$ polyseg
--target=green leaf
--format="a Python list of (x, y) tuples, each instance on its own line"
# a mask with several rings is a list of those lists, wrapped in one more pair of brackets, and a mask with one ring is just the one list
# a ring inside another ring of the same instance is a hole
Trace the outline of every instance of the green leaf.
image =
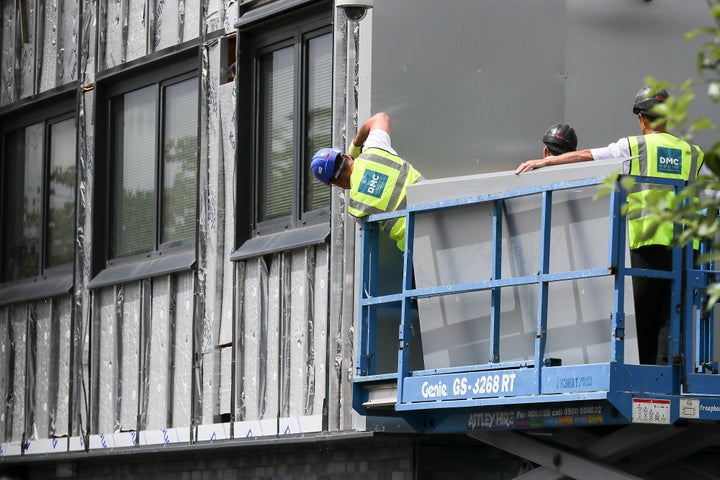
[(694, 130), (703, 130), (709, 128), (710, 128), (714, 125), (712, 121), (708, 118), (702, 118), (697, 120), (692, 123), (691, 128)]
[(691, 31), (685, 34), (684, 37), (687, 40), (691, 40), (699, 35), (704, 34), (709, 34), (714, 35), (717, 31), (717, 27), (703, 27)]

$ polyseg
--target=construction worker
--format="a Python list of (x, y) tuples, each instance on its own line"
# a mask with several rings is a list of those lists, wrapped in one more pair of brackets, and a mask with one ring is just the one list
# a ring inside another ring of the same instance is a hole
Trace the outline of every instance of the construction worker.
[[(347, 153), (333, 148), (323, 148), (317, 151), (312, 160), (311, 168), (316, 178), (327, 185), (333, 185), (349, 190), (348, 212), (357, 219), (373, 214), (395, 211), (406, 207), (406, 186), (424, 180), (420, 173), (411, 165), (398, 155), (391, 145), (391, 124), (389, 116), (382, 112), (374, 115), (361, 125)], [(405, 217), (399, 217), (380, 223), (382, 227), (396, 243), (399, 249), (404, 251), (405, 241)]]
[[(694, 180), (702, 167), (704, 154), (700, 148), (669, 133), (654, 108), (667, 100), (668, 94), (666, 90), (653, 91), (647, 84), (636, 93), (633, 105), (633, 113), (637, 116), (642, 135), (622, 138), (606, 147), (566, 153), (558, 156), (524, 162), (515, 170), (517, 174), (547, 166), (594, 160), (602, 160), (634, 156), (624, 173), (635, 175), (679, 179), (690, 181)], [(671, 284), (669, 280), (633, 276), (632, 280), (637, 328), (640, 364), (664, 364), (667, 360), (667, 335), (659, 337), (660, 331), (666, 328), (670, 310), (670, 290)], [(668, 248), (673, 238), (673, 223), (663, 222), (654, 232), (648, 228), (652, 222), (642, 208), (645, 199), (652, 189), (646, 188), (629, 194), (628, 235), (632, 268), (671, 270), (672, 251)]]
[(575, 130), (567, 124), (557, 123), (549, 128), (539, 142), (544, 145), (543, 150), (543, 158), (550, 156), (557, 156), (571, 151), (575, 151), (577, 147), (577, 136)]

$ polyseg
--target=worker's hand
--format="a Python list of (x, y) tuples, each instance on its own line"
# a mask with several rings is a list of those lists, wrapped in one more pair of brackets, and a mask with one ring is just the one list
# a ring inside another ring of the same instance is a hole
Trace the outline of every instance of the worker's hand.
[(524, 162), (515, 170), (515, 174), (519, 174), (546, 166), (545, 159), (539, 159), (535, 160), (531, 160)]

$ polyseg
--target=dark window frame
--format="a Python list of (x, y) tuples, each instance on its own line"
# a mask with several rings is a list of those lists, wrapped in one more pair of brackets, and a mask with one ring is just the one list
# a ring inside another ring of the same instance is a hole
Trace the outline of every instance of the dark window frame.
[[(76, 181), (74, 188), (73, 223), (77, 224), (77, 195), (78, 151), (77, 84), (73, 84), (28, 99), (0, 112), (0, 157), (2, 161), (0, 168), (0, 178), (3, 183), (6, 173), (5, 153), (6, 149), (5, 141), (7, 134), (39, 123), (43, 124), (42, 180), (41, 205), (41, 225), (38, 270), (36, 275), (23, 278), (6, 280), (5, 274), (0, 271), (0, 305), (49, 297), (69, 293), (74, 285), (73, 272), (76, 256), (76, 242), (74, 236), (72, 243), (72, 260), (61, 265), (50, 266), (48, 244), (49, 234), (50, 183), (51, 141), (50, 131), (53, 125), (73, 118), (75, 129), (75, 169)], [(8, 208), (5, 196), (0, 194), (0, 229), (4, 228)], [(5, 233), (0, 234), (0, 252), (4, 252)], [(0, 265), (0, 269), (4, 268), (4, 260)]]
[[(320, 1), (298, 8), (264, 21), (241, 26), (238, 38), (238, 73), (237, 78), (238, 92), (251, 91), (254, 95), (238, 96), (238, 130), (237, 221), (236, 244), (242, 247), (231, 256), (231, 260), (243, 259), (249, 253), (242, 250), (252, 251), (254, 255), (305, 245), (325, 241), (329, 232), (330, 205), (312, 210), (305, 208), (305, 189), (309, 182), (315, 182), (315, 178), (308, 178), (305, 169), (306, 132), (308, 119), (308, 55), (307, 46), (310, 39), (328, 34), (332, 36), (332, 6), (330, 2)], [(290, 215), (259, 222), (261, 185), (260, 164), (261, 126), (261, 107), (259, 60), (263, 52), (276, 51), (280, 45), (293, 45), (294, 81), (293, 161), (292, 202)], [(309, 229), (316, 233), (305, 233)]]
[[(88, 287), (95, 288), (195, 268), (198, 233), (198, 177), (200, 165), (200, 112), (202, 108), (201, 96), (200, 51), (196, 44), (189, 47), (143, 63), (133, 65), (125, 70), (115, 71), (98, 79), (97, 83), (95, 159), (96, 167), (94, 196), (95, 208), (93, 216), (93, 239), (96, 245), (93, 250), (92, 269), (94, 276)], [(113, 177), (115, 169), (112, 136), (113, 123), (111, 119), (113, 99), (138, 89), (154, 85), (156, 89), (156, 128), (154, 198), (155, 207), (153, 225), (154, 231), (153, 250), (125, 256), (114, 256), (112, 251), (115, 199)], [(195, 197), (195, 225), (193, 238), (181, 241), (162, 243), (160, 239), (162, 234), (162, 215), (160, 207), (164, 190), (163, 175), (164, 155), (162, 151), (164, 143), (164, 87), (194, 78), (197, 80), (198, 103), (197, 158)]]

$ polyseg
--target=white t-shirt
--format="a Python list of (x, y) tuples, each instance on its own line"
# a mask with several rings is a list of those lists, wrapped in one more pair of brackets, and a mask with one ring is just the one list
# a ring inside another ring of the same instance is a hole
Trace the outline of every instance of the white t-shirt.
[(394, 155), (398, 155), (396, 151), (392, 148), (390, 135), (385, 131), (381, 129), (374, 129), (369, 132), (368, 137), (367, 137), (363, 146), (363, 151), (368, 148), (378, 148), (386, 151)]
[[(590, 150), (594, 160), (603, 160), (616, 159), (630, 156), (630, 147), (627, 138), (622, 138), (617, 141), (610, 144), (606, 147), (591, 149)], [(629, 162), (623, 162), (623, 169), (625, 174), (629, 173), (630, 167)]]

